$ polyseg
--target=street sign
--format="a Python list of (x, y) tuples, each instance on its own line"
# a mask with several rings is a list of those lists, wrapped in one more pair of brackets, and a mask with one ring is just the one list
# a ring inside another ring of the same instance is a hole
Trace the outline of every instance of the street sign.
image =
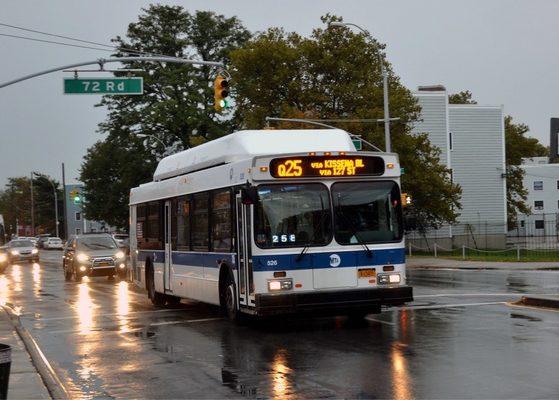
[(128, 78), (64, 78), (64, 94), (98, 94), (121, 95), (139, 95), (143, 94), (143, 77), (132, 77)]
[(354, 145), (356, 150), (358, 151), (362, 150), (362, 140), (360, 139), (352, 139), (352, 141)]

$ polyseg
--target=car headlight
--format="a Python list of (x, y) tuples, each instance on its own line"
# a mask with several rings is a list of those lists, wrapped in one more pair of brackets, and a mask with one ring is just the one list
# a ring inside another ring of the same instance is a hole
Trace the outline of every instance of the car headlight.
[(120, 259), (125, 258), (125, 256), (124, 252), (120, 251), (119, 251), (115, 254), (115, 258)]
[(33, 249), (32, 252), (32, 254), (37, 254), (38, 253), (38, 249)]
[(85, 262), (89, 260), (89, 256), (86, 254), (82, 253), (78, 253), (77, 256), (77, 260), (81, 262)]
[(17, 250), (13, 250), (12, 249), (11, 254), (15, 256), (18, 255), (19, 255), (19, 251)]
[(7, 260), (7, 255), (5, 254), (0, 254), (0, 263), (2, 262), (6, 262)]

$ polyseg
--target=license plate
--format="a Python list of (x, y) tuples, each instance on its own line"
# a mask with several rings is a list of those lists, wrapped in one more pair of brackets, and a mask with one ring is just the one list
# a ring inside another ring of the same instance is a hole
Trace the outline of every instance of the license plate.
[(101, 263), (97, 263), (96, 266), (111, 266), (112, 264), (108, 262), (99, 262)]
[(365, 269), (358, 269), (358, 278), (364, 278), (375, 277), (376, 275), (376, 270), (373, 268), (369, 268)]

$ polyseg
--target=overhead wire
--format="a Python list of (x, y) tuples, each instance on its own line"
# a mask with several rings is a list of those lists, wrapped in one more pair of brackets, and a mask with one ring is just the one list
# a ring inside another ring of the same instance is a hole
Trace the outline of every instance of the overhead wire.
[(69, 36), (61, 35), (14, 25), (4, 23), (0, 21), (0, 26), (2, 26), (10, 28), (39, 34), (83, 43), (98, 46), (106, 47), (108, 49), (102, 49), (85, 46), (75, 45), (67, 43), (26, 37), (24, 36), (13, 35), (0, 33), (1, 36), (4, 36), (48, 43), (90, 49), (101, 51), (110, 51), (114, 50), (141, 55), (167, 57), (171, 57), (171, 56), (160, 54), (147, 52), (128, 48), (105, 44), (98, 42), (81, 39)]
[(73, 47), (89, 49), (101, 51), (112, 52), (113, 50), (97, 48), (89, 46), (80, 45), (67, 43), (48, 40), (35, 38), (32, 38), (24, 36), (7, 34), (4, 33), (0, 33), (0, 36), (8, 37), (33, 41), (46, 43), (66, 46), (71, 47)]

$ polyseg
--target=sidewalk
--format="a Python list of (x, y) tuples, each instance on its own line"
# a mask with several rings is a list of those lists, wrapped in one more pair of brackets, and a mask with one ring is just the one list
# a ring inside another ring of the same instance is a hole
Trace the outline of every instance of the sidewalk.
[(50, 395), (34, 365), (33, 364), (24, 344), (19, 337), (6, 311), (0, 305), (0, 343), (11, 345), (12, 353), (12, 359), (10, 376), (9, 380), (8, 399), (51, 399)]
[(410, 268), (426, 268), (471, 269), (485, 269), (508, 270), (549, 270), (554, 269), (559, 271), (559, 262), (501, 262), (479, 261), (469, 261), (429, 257), (415, 257), (406, 257), (406, 265)]

